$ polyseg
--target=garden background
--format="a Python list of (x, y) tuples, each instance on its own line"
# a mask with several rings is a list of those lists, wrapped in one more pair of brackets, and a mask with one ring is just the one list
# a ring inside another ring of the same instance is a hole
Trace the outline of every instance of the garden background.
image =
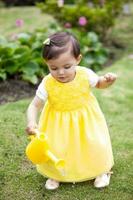
[[(24, 1), (12, 0), (1, 1), (0, 2), (0, 105), (0, 158), (1, 162), (0, 167), (0, 200), (24, 200), (22, 199), (30, 200), (65, 200), (69, 199), (74, 200), (110, 200), (114, 199), (119, 200), (129, 200), (133, 199), (133, 173), (132, 168), (133, 164), (132, 145), (133, 147), (132, 137), (133, 125), (132, 121), (133, 115), (132, 111), (133, 107), (133, 91), (132, 93), (133, 84), (132, 80), (133, 74), (133, 2), (124, 0), (111, 1), (101, 0), (88, 1), (82, 0), (73, 1), (75, 0), (58, 1), (54, 0), (48, 1), (39, 1), (26, 0)], [(109, 187), (100, 190), (93, 188), (93, 181), (89, 181), (75, 184), (70, 183), (62, 184), (58, 190), (54, 191), (47, 191), (44, 187), (46, 179), (37, 173), (34, 166), (28, 161), (25, 155), (25, 150), (28, 140), (25, 133), (26, 123), (26, 110), (42, 77), (48, 73), (46, 65), (41, 57), (42, 42), (48, 37), (48, 34), (58, 31), (62, 30), (69, 31), (75, 34), (81, 43), (81, 50), (83, 55), (83, 59), (81, 65), (91, 68), (99, 74), (103, 74), (110, 71), (118, 74), (118, 79), (114, 85), (107, 89), (101, 90), (94, 89), (94, 92), (106, 117), (110, 132), (114, 154), (115, 164), (113, 168), (114, 173), (111, 178), (111, 183)]]

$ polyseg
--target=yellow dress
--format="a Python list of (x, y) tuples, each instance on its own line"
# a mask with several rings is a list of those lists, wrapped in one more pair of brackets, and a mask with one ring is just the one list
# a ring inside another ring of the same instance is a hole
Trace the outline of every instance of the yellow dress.
[(92, 179), (101, 174), (105, 172), (109, 172), (112, 167), (114, 163), (110, 138), (107, 126), (104, 116), (101, 110), (95, 97), (90, 90), (90, 86), (89, 84), (88, 77), (85, 71), (82, 67), (78, 67), (75, 78), (71, 82), (65, 83), (59, 82), (53, 78), (50, 74), (45, 77), (46, 81), (45, 83), (45, 87), (48, 93), (48, 99), (44, 106), (43, 110), (40, 117), (39, 123), (39, 127), (40, 131), (44, 131), (48, 137), (48, 143), (51, 151), (58, 157), (65, 160), (65, 175), (63, 176), (54, 166), (51, 161), (43, 164), (37, 165), (37, 171), (44, 176), (63, 182), (78, 182)]

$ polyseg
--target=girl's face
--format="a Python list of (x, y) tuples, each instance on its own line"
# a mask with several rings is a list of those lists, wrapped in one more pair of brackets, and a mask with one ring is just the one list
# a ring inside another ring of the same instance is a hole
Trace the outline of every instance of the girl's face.
[(80, 62), (82, 56), (80, 55), (79, 54), (78, 58), (75, 58), (70, 51), (69, 49), (68, 51), (65, 51), (67, 52), (61, 54), (58, 58), (47, 60), (47, 62), (46, 62), (48, 66), (50, 72), (53, 77), (58, 81), (64, 83), (71, 81), (74, 79), (76, 72), (76, 67)]

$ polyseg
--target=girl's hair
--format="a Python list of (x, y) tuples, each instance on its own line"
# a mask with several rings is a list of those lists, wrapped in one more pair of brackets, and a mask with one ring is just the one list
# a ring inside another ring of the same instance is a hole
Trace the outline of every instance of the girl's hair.
[(48, 43), (50, 44), (44, 44), (43, 48), (42, 55), (45, 60), (48, 60), (58, 58), (58, 56), (66, 51), (70, 48), (71, 50), (72, 55), (76, 58), (79, 56), (80, 52), (80, 46), (76, 38), (71, 33), (67, 32), (58, 32), (54, 34), (49, 37), (50, 42)]

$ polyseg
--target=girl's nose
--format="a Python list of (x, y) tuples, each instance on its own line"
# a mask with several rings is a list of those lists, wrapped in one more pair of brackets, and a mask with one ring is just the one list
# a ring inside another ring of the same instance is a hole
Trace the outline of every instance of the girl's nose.
[(58, 74), (60, 75), (64, 75), (64, 70), (63, 69), (59, 69)]

